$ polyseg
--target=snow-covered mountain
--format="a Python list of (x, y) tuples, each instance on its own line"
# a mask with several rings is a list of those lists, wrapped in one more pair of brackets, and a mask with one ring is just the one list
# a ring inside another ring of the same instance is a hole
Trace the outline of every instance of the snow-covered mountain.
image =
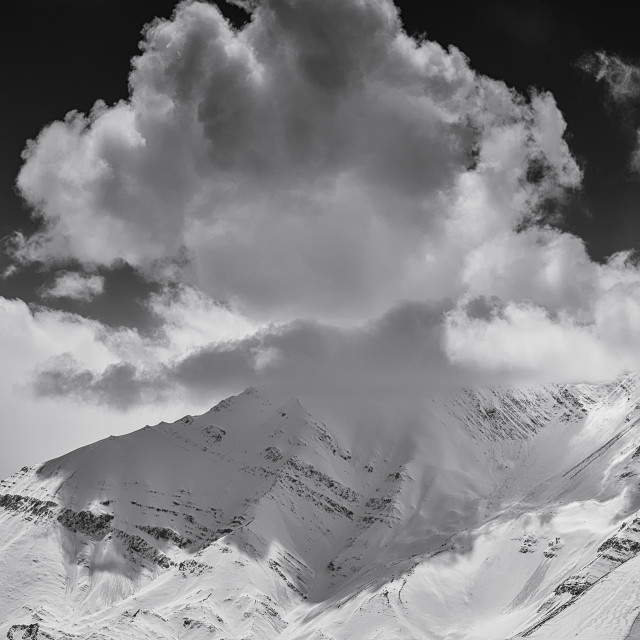
[(279, 407), (251, 388), (204, 413), (103, 440), (41, 465), (26, 467), (0, 483), (0, 637), (109, 640), (136, 639), (356, 639), (503, 640), (510, 638), (640, 639), (640, 444), (640, 376), (630, 375), (609, 385), (561, 385), (521, 389), (481, 388), (425, 399), (423, 417), (416, 429), (388, 430), (350, 448), (337, 435), (343, 432), (312, 417), (296, 399)]

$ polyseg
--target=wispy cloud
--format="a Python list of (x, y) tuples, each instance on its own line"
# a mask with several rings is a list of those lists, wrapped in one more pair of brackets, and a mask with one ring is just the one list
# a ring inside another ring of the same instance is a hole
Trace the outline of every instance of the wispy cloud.
[(605, 84), (610, 96), (615, 102), (622, 103), (640, 99), (640, 67), (636, 64), (604, 51), (598, 51), (583, 55), (578, 61), (578, 67), (594, 77), (597, 81)]
[[(637, 108), (640, 103), (640, 65), (636, 62), (626, 61), (615, 55), (603, 51), (599, 51), (594, 53), (586, 54), (578, 60), (578, 67), (595, 78), (596, 81), (604, 83), (610, 98), (617, 107), (628, 110)], [(640, 129), (636, 129), (629, 164), (631, 171), (640, 172)], [(630, 118), (622, 118), (622, 126), (631, 129), (637, 127), (637, 122)]]

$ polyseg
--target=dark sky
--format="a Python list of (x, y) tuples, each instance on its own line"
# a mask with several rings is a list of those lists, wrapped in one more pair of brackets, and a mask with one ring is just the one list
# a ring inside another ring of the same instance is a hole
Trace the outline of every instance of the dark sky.
[[(422, 34), (445, 45), (454, 44), (469, 56), (472, 67), (525, 93), (530, 87), (552, 91), (568, 123), (568, 140), (573, 152), (585, 169), (583, 190), (567, 203), (559, 226), (584, 238), (591, 256), (599, 261), (617, 250), (640, 248), (640, 225), (636, 213), (640, 207), (640, 180), (628, 171), (629, 158), (640, 114), (633, 105), (623, 108), (608, 101), (605, 88), (574, 66), (580, 55), (601, 49), (633, 61), (640, 59), (640, 43), (635, 22), (620, 8), (608, 2), (607, 11), (584, 4), (577, 7), (553, 2), (427, 3), (403, 1), (398, 3), (408, 32)], [(131, 57), (137, 53), (142, 26), (156, 16), (169, 17), (176, 3), (172, 0), (55, 0), (47, 3), (23, 2), (14, 4), (6, 15), (2, 42), (4, 123), (0, 153), (0, 237), (17, 230), (35, 228), (14, 190), (14, 180), (21, 164), (20, 155), (27, 139), (36, 136), (42, 126), (73, 110), (88, 111), (98, 97), (110, 104), (127, 96), (127, 78)], [(115, 325), (148, 326), (150, 318), (138, 301), (154, 287), (125, 266), (111, 273), (103, 296), (83, 307), (83, 312)], [(39, 291), (53, 276), (32, 265), (18, 275), (0, 282), (0, 295), (37, 302)], [(236, 22), (246, 19), (241, 9), (222, 4), (223, 12)], [(71, 310), (79, 303), (62, 299), (51, 304)]]

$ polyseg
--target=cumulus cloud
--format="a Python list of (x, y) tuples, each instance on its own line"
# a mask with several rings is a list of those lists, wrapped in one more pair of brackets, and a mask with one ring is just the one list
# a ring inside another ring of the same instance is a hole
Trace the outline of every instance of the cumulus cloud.
[(446, 330), (446, 348), (451, 360), (466, 369), (471, 368), (479, 373), (500, 372), (503, 380), (538, 382), (543, 372), (542, 380), (561, 381), (600, 382), (612, 379), (625, 369), (637, 369), (640, 362), (639, 354), (624, 345), (611, 343), (605, 326), (597, 324), (581, 324), (568, 314), (552, 315), (544, 308), (528, 303), (510, 302), (489, 318), (474, 318), (459, 309), (448, 316)]
[[(605, 265), (590, 265), (596, 270), (583, 297), (543, 305), (526, 296), (526, 286), (518, 296), (481, 294), (433, 303), (405, 303), (360, 326), (340, 327), (305, 320), (264, 328), (239, 339), (208, 343), (157, 363), (134, 367), (127, 363), (94, 370), (73, 361), (52, 361), (36, 375), (36, 391), (43, 396), (70, 395), (124, 409), (142, 401), (151, 402), (170, 391), (186, 402), (199, 403), (213, 395), (229, 395), (250, 384), (285, 397), (298, 395), (326, 409), (348, 397), (354, 403), (392, 402), (403, 397), (415, 397), (472, 384), (530, 384), (553, 381), (605, 382), (625, 371), (640, 369), (640, 332), (636, 320), (640, 312), (640, 279), (627, 254), (616, 256)], [(567, 285), (561, 277), (563, 266), (551, 263), (538, 275), (548, 285), (544, 295), (555, 296)], [(529, 278), (516, 268), (510, 283), (514, 291)], [(542, 245), (542, 253), (556, 248)], [(576, 238), (571, 240), (584, 249)]]
[(198, 289), (182, 284), (175, 284), (164, 288), (159, 292), (152, 295), (147, 302), (148, 308), (160, 321), (159, 337), (162, 343), (168, 345), (168, 353), (175, 355), (184, 355), (206, 344), (223, 343), (244, 338), (254, 333), (258, 329), (257, 325), (251, 322), (228, 307), (214, 300)]
[(40, 397), (74, 396), (121, 409), (157, 402), (174, 394), (197, 403), (251, 384), (306, 397), (421, 393), (424, 388), (481, 381), (598, 380), (640, 365), (635, 324), (640, 275), (629, 254), (619, 254), (603, 265), (592, 262), (581, 239), (548, 226), (549, 215), (581, 181), (581, 172), (564, 138), (566, 123), (551, 93), (533, 92), (526, 97), (475, 71), (462, 51), (407, 36), (390, 0), (267, 0), (242, 4), (253, 11), (249, 23), (236, 31), (211, 3), (183, 2), (170, 20), (157, 20), (146, 29), (141, 54), (133, 61), (129, 99), (110, 106), (98, 102), (89, 114), (70, 113), (64, 121), (49, 124), (26, 148), (17, 187), (43, 224), (35, 235), (14, 237), (13, 254), (18, 261), (55, 263), (73, 258), (90, 269), (124, 261), (166, 284), (147, 304), (163, 322), (159, 333), (144, 338), (134, 331), (94, 329), (93, 341), (109, 355), (101, 362), (87, 362), (72, 349), (37, 363), (35, 390)]
[(109, 265), (122, 259), (160, 278), (169, 264), (186, 264), (181, 277), (257, 320), (287, 321), (299, 317), (348, 322), (378, 315), (395, 304), (441, 295), (436, 282), (444, 277), (459, 285), (441, 253), (461, 254), (498, 231), (507, 232), (535, 214), (540, 199), (561, 197), (562, 190), (579, 185), (580, 172), (563, 138), (565, 123), (551, 95), (535, 94), (528, 100), (498, 82), (475, 73), (461, 51), (406, 36), (394, 6), (387, 0), (361, 0), (354, 3), (268, 0), (259, 4), (246, 27), (234, 31), (214, 5), (196, 2), (180, 4), (171, 20), (156, 21), (146, 31), (142, 54), (133, 61), (130, 99), (109, 107), (99, 102), (89, 114), (70, 113), (65, 121), (51, 124), (26, 149), (17, 187), (44, 222), (42, 231), (28, 238), (16, 237), (13, 250), (19, 259), (53, 261), (73, 257), (88, 265)]
[(48, 298), (66, 298), (84, 301), (89, 301), (103, 292), (105, 282), (104, 277), (97, 275), (90, 275), (74, 272), (64, 272), (57, 275), (55, 280), (52, 285), (46, 288), (43, 293), (43, 297)]
[[(528, 287), (544, 282), (545, 295), (497, 297), (483, 301), (482, 313), (474, 313), (474, 300), (460, 302), (446, 317), (443, 344), (451, 362), (478, 372), (499, 372), (507, 378), (533, 381), (558, 380), (597, 382), (608, 380), (625, 371), (640, 370), (640, 333), (637, 322), (640, 305), (640, 279), (637, 266), (630, 252), (615, 254), (603, 265), (590, 264), (583, 245), (577, 238), (554, 232), (555, 242), (571, 242), (573, 249), (557, 255), (570, 256), (569, 262), (546, 259), (546, 265), (528, 264), (534, 270), (530, 278), (518, 273), (525, 293)], [(559, 303), (548, 297), (560, 294)], [(564, 289), (570, 281), (573, 290)], [(546, 295), (547, 305), (540, 303)]]

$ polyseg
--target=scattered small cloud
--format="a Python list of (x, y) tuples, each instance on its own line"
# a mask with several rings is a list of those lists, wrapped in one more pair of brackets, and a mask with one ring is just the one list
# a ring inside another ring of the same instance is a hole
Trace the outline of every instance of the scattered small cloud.
[(18, 270), (18, 268), (15, 264), (11, 264), (5, 268), (0, 276), (0, 278), (5, 279), (10, 277), (15, 274)]
[(97, 275), (91, 275), (75, 272), (64, 272), (57, 275), (52, 285), (46, 288), (42, 294), (43, 298), (65, 298), (87, 302), (103, 293), (105, 281), (104, 277)]

